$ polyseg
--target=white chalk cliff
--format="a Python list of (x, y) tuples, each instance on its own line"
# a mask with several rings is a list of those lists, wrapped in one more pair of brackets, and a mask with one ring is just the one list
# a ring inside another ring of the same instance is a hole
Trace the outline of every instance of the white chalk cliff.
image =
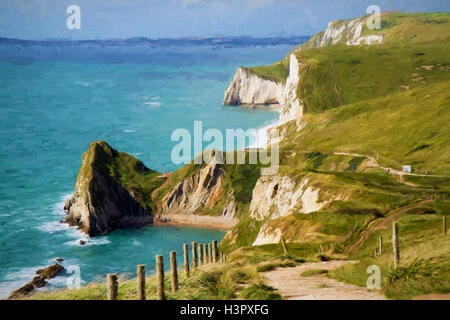
[(241, 104), (254, 105), (275, 104), (279, 104), (283, 98), (284, 86), (283, 84), (271, 80), (265, 79), (256, 75), (247, 69), (240, 66), (236, 71), (233, 79), (229, 87), (226, 91), (224, 97), (223, 105), (237, 105)]
[(299, 75), (300, 63), (294, 54), (290, 54), (289, 74), (286, 80), (286, 84), (284, 88), (283, 97), (281, 103), (281, 108), (279, 120), (279, 124), (283, 124), (287, 122), (295, 119), (299, 122), (303, 114), (303, 105), (300, 100), (297, 96), (297, 89), (299, 82)]
[(364, 17), (356, 19), (350, 20), (339, 20), (330, 22), (325, 32), (318, 34), (309, 41), (299, 46), (299, 49), (306, 47), (320, 47), (331, 46), (339, 44), (354, 45), (366, 44), (365, 45), (383, 44), (383, 35), (379, 34), (373, 34), (365, 36), (360, 36), (367, 23), (367, 18)]
[(328, 201), (319, 202), (319, 189), (309, 186), (307, 177), (300, 182), (302, 183), (297, 183), (288, 176), (282, 176), (276, 175), (274, 176), (261, 176), (258, 180), (253, 190), (252, 200), (250, 206), (250, 213), (251, 217), (257, 220), (263, 220), (269, 217), (271, 220), (294, 213), (301, 213), (308, 214), (320, 210)]

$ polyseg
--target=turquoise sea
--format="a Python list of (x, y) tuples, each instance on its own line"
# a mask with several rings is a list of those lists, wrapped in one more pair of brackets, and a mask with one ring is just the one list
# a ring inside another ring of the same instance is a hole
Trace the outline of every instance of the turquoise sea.
[[(291, 49), (292, 45), (244, 46), (235, 47), (217, 46), (106, 46), (92, 44), (88, 45), (0, 45), (0, 297), (5, 297), (13, 290), (31, 280), (36, 269), (55, 263), (56, 256), (64, 258), (63, 266), (79, 266), (83, 284), (112, 272), (135, 276), (136, 264), (146, 264), (148, 269), (153, 269), (155, 253), (167, 256), (169, 251), (182, 252), (182, 243), (194, 241), (206, 242), (215, 239), (220, 240), (225, 233), (221, 231), (182, 227), (147, 227), (136, 230), (119, 230), (104, 236), (89, 239), (74, 228), (58, 222), (64, 218), (63, 202), (72, 192), (82, 155), (92, 141), (102, 139), (118, 150), (127, 152), (141, 159), (148, 167), (162, 172), (176, 169), (170, 158), (171, 150), (176, 143), (170, 140), (173, 129), (186, 128), (192, 132), (194, 120), (202, 120), (204, 131), (208, 128), (240, 128), (245, 129), (262, 127), (276, 120), (279, 114), (275, 111), (222, 106), (223, 95), (238, 66), (269, 64), (281, 59)], [(68, 273), (53, 279), (44, 290), (65, 285)], [(88, 242), (83, 247), (77, 243), (81, 238)]]

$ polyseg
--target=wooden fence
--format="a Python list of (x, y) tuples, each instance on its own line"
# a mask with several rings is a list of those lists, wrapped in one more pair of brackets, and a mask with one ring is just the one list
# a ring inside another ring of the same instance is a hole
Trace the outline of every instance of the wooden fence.
[[(198, 267), (212, 263), (224, 262), (226, 261), (226, 257), (224, 253), (219, 252), (217, 244), (217, 240), (213, 240), (211, 243), (207, 244), (192, 242), (191, 248), (192, 250), (192, 269), (190, 268), (189, 257), (189, 244), (183, 244), (184, 270), (186, 277), (189, 277), (191, 270), (197, 269)], [(165, 279), (164, 270), (163, 255), (156, 255), (156, 262), (157, 294), (157, 300), (165, 300), (164, 277)], [(146, 288), (145, 277), (145, 265), (141, 264), (137, 266), (137, 300), (146, 300), (145, 290)], [(170, 251), (171, 292), (175, 292), (179, 289), (178, 278), (178, 273), (176, 255), (177, 255), (175, 251)], [(106, 286), (107, 290), (106, 296), (108, 300), (117, 300), (118, 294), (118, 278), (116, 274), (108, 274)]]

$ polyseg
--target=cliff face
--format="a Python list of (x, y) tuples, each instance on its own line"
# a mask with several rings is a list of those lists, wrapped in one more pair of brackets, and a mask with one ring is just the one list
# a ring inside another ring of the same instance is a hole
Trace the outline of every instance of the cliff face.
[(279, 83), (259, 77), (243, 67), (239, 67), (236, 72), (232, 81), (224, 96), (224, 105), (234, 105), (245, 104), (252, 105), (275, 104), (280, 104), (283, 97), (284, 87), (282, 83)]
[(284, 89), (280, 115), (279, 119), (279, 123), (282, 124), (295, 119), (297, 120), (299, 126), (299, 122), (303, 114), (303, 105), (301, 101), (297, 96), (297, 89), (299, 82), (299, 70), (300, 66), (299, 62), (296, 57), (295, 54), (291, 54), (290, 57), (289, 72), (289, 76), (287, 77), (286, 84)]
[(261, 176), (257, 182), (253, 192), (252, 200), (250, 206), (250, 213), (251, 217), (257, 220), (263, 220), (267, 218), (274, 219), (288, 215), (295, 212), (308, 214), (319, 210), (329, 202), (319, 202), (319, 189), (312, 186), (308, 186), (308, 178), (303, 179), (301, 183), (297, 183), (288, 176), (276, 176)]
[[(340, 44), (351, 45), (357, 45), (364, 44), (368, 45), (381, 44), (383, 43), (383, 34), (378, 34), (362, 35), (364, 27), (367, 29), (367, 17), (361, 17), (361, 18), (350, 20), (338, 20), (329, 23), (325, 32), (318, 33), (310, 40), (304, 44), (300, 45), (300, 48), (311, 47), (322, 47)], [(375, 28), (372, 32), (378, 32)]]
[(265, 221), (260, 229), (257, 237), (252, 245), (260, 245), (274, 243), (278, 243), (282, 234), (282, 230), (273, 225), (273, 221), (279, 218), (299, 213), (308, 214), (319, 211), (325, 206), (333, 201), (340, 199), (340, 196), (331, 195), (327, 195), (327, 200), (323, 200), (319, 199), (321, 191), (319, 186), (310, 185), (309, 178), (304, 178), (299, 184), (288, 176), (261, 176), (257, 182), (253, 191), (253, 195), (250, 207), (250, 216), (259, 221)]
[(190, 214), (201, 208), (211, 209), (215, 207), (222, 198), (226, 196), (229, 201), (221, 211), (221, 215), (232, 218), (235, 214), (236, 208), (232, 191), (228, 194), (225, 194), (224, 177), (224, 172), (221, 165), (220, 166), (215, 159), (197, 172), (181, 181), (162, 198), (162, 215), (178, 213), (185, 213)]
[(67, 213), (65, 221), (71, 225), (77, 226), (84, 232), (90, 236), (94, 236), (106, 233), (115, 229), (125, 227), (136, 227), (151, 223), (153, 219), (150, 208), (142, 205), (136, 195), (140, 191), (126, 186), (111, 175), (110, 168), (117, 166), (117, 163), (125, 157), (127, 160), (134, 159), (136, 162), (135, 170), (143, 174), (148, 173), (149, 169), (145, 168), (141, 162), (127, 155), (120, 154), (103, 141), (92, 142), (88, 151), (83, 154), (82, 163), (77, 179), (75, 187), (75, 193), (66, 202), (64, 208)]

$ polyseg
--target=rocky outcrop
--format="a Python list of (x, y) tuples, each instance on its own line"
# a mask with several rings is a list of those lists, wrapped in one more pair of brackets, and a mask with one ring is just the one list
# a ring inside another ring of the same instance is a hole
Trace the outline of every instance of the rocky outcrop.
[(280, 83), (260, 77), (250, 71), (250, 70), (243, 67), (239, 67), (236, 72), (232, 81), (229, 87), (225, 92), (223, 104), (226, 105), (241, 105), (239, 104), (256, 105), (280, 104), (283, 98), (284, 84)]
[(139, 161), (126, 154), (119, 153), (102, 140), (91, 143), (88, 151), (82, 155), (82, 163), (75, 186), (76, 191), (66, 202), (64, 208), (67, 214), (65, 221), (71, 225), (77, 226), (84, 232), (90, 236), (95, 236), (106, 233), (118, 228), (129, 227), (138, 227), (147, 224), (152, 223), (153, 219), (149, 208), (145, 207), (139, 202), (133, 189), (127, 187), (110, 174), (111, 167), (118, 167), (121, 162), (119, 160), (125, 157), (134, 159), (137, 163), (133, 169), (137, 172), (146, 172), (148, 169)]
[(255, 186), (250, 207), (250, 216), (259, 221), (264, 221), (254, 242), (253, 245), (259, 245), (271, 243), (278, 243), (282, 234), (280, 229), (274, 228), (270, 221), (296, 213), (309, 214), (320, 210), (332, 201), (339, 199), (339, 196), (328, 195), (328, 200), (319, 200), (320, 188), (309, 184), (308, 178), (304, 178), (299, 184), (288, 176), (277, 176), (261, 176)]
[(297, 89), (299, 82), (299, 74), (300, 64), (294, 53), (292, 54), (290, 56), (289, 70), (289, 74), (286, 80), (286, 84), (284, 89), (280, 115), (279, 120), (279, 124), (283, 124), (289, 121), (293, 120), (297, 120), (297, 125), (300, 126), (300, 120), (303, 114), (303, 105), (301, 101), (297, 96)]
[(328, 201), (319, 202), (319, 189), (312, 186), (308, 186), (308, 178), (304, 179), (298, 184), (288, 176), (261, 176), (258, 180), (253, 191), (252, 200), (250, 206), (250, 213), (251, 217), (257, 220), (263, 220), (267, 218), (274, 219), (294, 213), (302, 213), (306, 214), (320, 210)]
[(282, 233), (283, 232), (279, 229), (275, 228), (271, 228), (268, 223), (265, 223), (261, 228), (259, 232), (257, 237), (253, 243), (252, 246), (262, 245), (275, 243), (279, 243), (281, 239)]
[(61, 273), (64, 269), (61, 265), (55, 264), (50, 266), (36, 271), (36, 276), (29, 282), (20, 288), (12, 292), (8, 298), (9, 299), (19, 299), (35, 291), (36, 288), (40, 288), (46, 285), (50, 279)]
[(182, 180), (162, 198), (162, 216), (176, 213), (185, 214), (190, 214), (202, 208), (209, 209), (217, 207), (218, 202), (225, 196), (228, 200), (221, 211), (221, 215), (233, 218), (236, 211), (236, 206), (232, 190), (228, 194), (224, 194), (225, 191), (223, 166), (214, 158), (211, 162), (194, 174)]

